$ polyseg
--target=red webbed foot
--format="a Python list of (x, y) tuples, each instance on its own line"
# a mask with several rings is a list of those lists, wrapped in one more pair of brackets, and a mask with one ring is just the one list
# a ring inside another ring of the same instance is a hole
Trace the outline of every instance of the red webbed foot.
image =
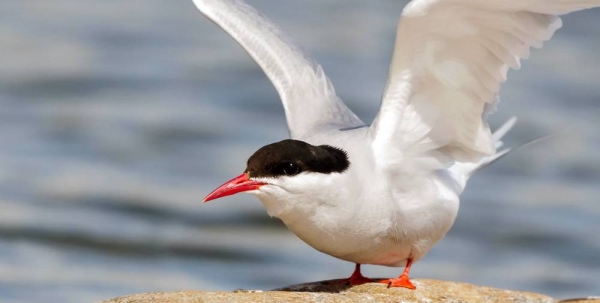
[(412, 263), (412, 259), (408, 259), (406, 265), (404, 272), (397, 278), (387, 279), (379, 281), (380, 283), (384, 283), (388, 285), (388, 288), (393, 287), (402, 287), (414, 290), (417, 287), (410, 281), (409, 276), (409, 274)]
[(380, 283), (384, 283), (388, 285), (388, 288), (393, 287), (402, 287), (410, 289), (416, 289), (416, 286), (410, 281), (408, 276), (402, 275), (400, 277), (396, 278), (388, 279), (379, 281)]
[(332, 284), (344, 284), (348, 285), (353, 286), (359, 285), (367, 283), (374, 282), (374, 280), (363, 276), (360, 270), (360, 264), (356, 264), (355, 270), (351, 276), (349, 278), (330, 282)]

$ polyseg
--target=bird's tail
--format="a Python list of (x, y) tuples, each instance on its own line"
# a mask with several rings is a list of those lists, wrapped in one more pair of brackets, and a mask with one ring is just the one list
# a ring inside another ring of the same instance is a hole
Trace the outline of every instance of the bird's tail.
[(506, 133), (511, 130), (517, 121), (516, 117), (511, 117), (499, 128), (491, 135), (495, 145), (496, 151), (494, 155), (482, 158), (479, 162), (471, 163), (473, 162), (465, 163), (461, 162), (456, 164), (452, 166), (450, 170), (457, 176), (464, 178), (461, 183), (465, 183), (474, 173), (487, 166), (491, 164), (505, 155), (512, 150), (508, 148), (500, 150), (504, 143), (501, 140)]

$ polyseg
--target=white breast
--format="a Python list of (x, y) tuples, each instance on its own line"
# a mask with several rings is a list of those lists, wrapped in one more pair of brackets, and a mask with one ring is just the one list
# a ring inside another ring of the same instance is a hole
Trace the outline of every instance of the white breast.
[(297, 236), (317, 250), (341, 259), (357, 263), (393, 266), (403, 266), (407, 258), (418, 260), (427, 253), (432, 246), (444, 236), (454, 222), (458, 209), (458, 197), (438, 175), (415, 177), (409, 179), (393, 178), (387, 173), (374, 170), (373, 159), (368, 150), (355, 148), (361, 144), (345, 143), (355, 147), (347, 150), (352, 164), (346, 172), (326, 175), (313, 173), (304, 174), (280, 180), (282, 187), (272, 188), (258, 195), (270, 215), (280, 218)]

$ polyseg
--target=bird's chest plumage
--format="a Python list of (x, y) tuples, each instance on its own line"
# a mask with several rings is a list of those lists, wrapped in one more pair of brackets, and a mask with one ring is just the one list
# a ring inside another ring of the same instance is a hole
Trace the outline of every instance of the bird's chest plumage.
[(358, 263), (394, 266), (403, 266), (407, 258), (419, 259), (438, 241), (444, 236), (454, 221), (458, 207), (458, 198), (454, 201), (450, 198), (438, 193), (435, 182), (431, 182), (431, 188), (419, 188), (415, 191), (404, 191), (391, 187), (379, 180), (366, 180), (360, 183), (369, 185), (362, 188), (338, 189), (333, 193), (312, 196), (300, 201), (296, 201), (292, 209), (278, 215), (290, 230), (308, 244), (318, 250), (341, 259)]

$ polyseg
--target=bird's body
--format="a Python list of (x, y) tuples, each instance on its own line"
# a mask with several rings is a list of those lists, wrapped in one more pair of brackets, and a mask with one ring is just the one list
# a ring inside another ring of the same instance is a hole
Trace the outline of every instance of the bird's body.
[[(326, 144), (338, 147), (346, 151), (351, 164), (347, 170), (342, 173), (333, 173), (326, 176), (308, 174), (296, 176), (293, 183), (282, 187), (288, 189), (280, 193), (281, 186), (257, 194), (269, 214), (282, 220), (290, 230), (305, 242), (320, 251), (344, 260), (356, 263), (392, 266), (404, 266), (408, 258), (419, 259), (438, 241), (445, 235), (452, 225), (458, 210), (460, 189), (449, 170), (443, 170), (403, 179), (400, 173), (386, 170), (386, 167), (377, 164), (366, 135), (367, 128), (359, 128), (319, 138), (307, 138), (303, 141), (316, 146)], [(294, 199), (288, 199), (287, 190), (295, 193)], [(295, 191), (294, 184), (299, 184), (299, 189)], [(336, 138), (340, 141), (332, 141), (327, 138)]]
[(459, 208), (459, 198), (471, 174), (508, 152), (500, 149), (502, 136), (515, 124), (512, 119), (492, 135), (486, 120), (487, 115), (495, 109), (499, 90), (510, 68), (519, 69), (521, 58), (528, 58), (531, 47), (541, 47), (562, 25), (559, 15), (600, 5), (600, 0), (413, 0), (404, 9), (398, 26), (396, 42), (388, 79), (378, 115), (370, 125), (363, 123), (338, 97), (321, 67), (308, 58), (273, 24), (241, 0), (193, 0), (200, 11), (234, 38), (260, 66), (273, 83), (282, 100), (292, 141), (286, 140), (265, 146), (252, 155), (243, 174), (224, 184), (206, 197), (205, 201), (241, 192), (253, 193), (261, 200), (269, 215), (280, 218), (298, 237), (319, 251), (357, 264), (356, 272), (348, 280), (351, 284), (370, 281), (360, 274), (360, 264), (406, 266), (404, 273), (397, 279), (384, 280), (388, 285), (415, 288), (407, 277), (411, 264), (420, 259), (446, 234), (453, 224)]

